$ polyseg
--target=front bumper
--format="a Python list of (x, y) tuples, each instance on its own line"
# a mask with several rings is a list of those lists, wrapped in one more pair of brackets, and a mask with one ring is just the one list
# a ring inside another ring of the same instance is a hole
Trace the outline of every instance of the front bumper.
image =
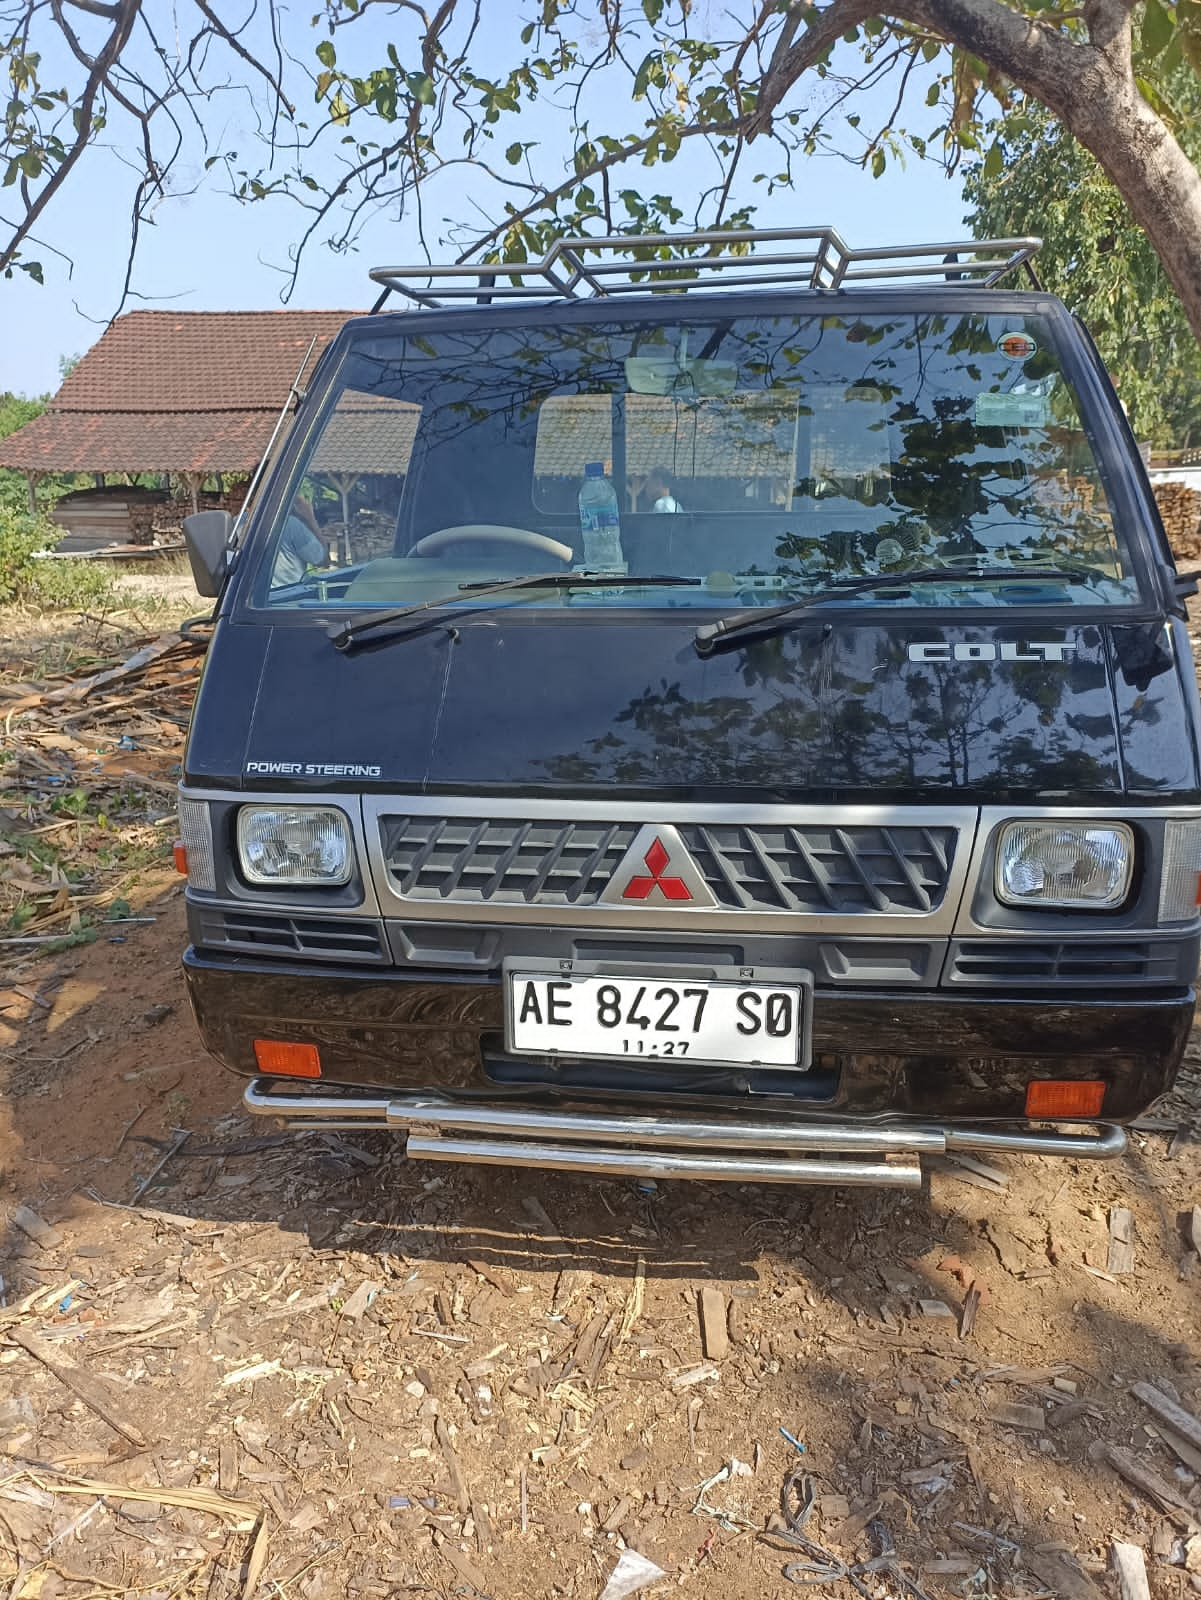
[(1195, 1000), (1191, 989), (1112, 996), (891, 991), (884, 988), (837, 992), (818, 986), (814, 1003), (811, 1071), (786, 1072), (671, 1065), (660, 1060), (625, 1064), (505, 1054), (500, 982), (412, 969), (374, 972), (191, 950), (184, 962), (189, 994), (205, 1046), (218, 1060), (245, 1077), (257, 1076), (256, 1037), (316, 1044), (322, 1061), (322, 1081), (388, 1097), (434, 1095), (457, 1101), (588, 1105), (677, 1116), (700, 1113), (913, 1118), (948, 1123), (1023, 1119), (1027, 1084), (1034, 1078), (1100, 1078), (1105, 1084), (1104, 1121), (1130, 1120), (1170, 1087), (1188, 1035)]

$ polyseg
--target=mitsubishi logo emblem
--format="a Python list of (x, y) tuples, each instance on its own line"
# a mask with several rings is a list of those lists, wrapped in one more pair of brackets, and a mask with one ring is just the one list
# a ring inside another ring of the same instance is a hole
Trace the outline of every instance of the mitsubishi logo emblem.
[(714, 908), (716, 900), (676, 828), (668, 825), (647, 824), (639, 829), (600, 897), (600, 903), (612, 905), (642, 904), (650, 908), (667, 905), (686, 910)]
[(645, 864), (649, 875), (636, 875), (631, 878), (623, 891), (622, 897), (626, 900), (644, 900), (650, 897), (656, 886), (667, 900), (674, 901), (689, 901), (693, 897), (687, 885), (681, 877), (666, 875), (666, 869), (670, 862), (670, 856), (657, 836), (644, 858)]

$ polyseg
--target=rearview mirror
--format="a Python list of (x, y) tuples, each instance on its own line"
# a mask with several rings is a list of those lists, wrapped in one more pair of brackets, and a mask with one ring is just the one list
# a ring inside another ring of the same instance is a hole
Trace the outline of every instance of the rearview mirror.
[(182, 527), (195, 587), (201, 596), (211, 598), (219, 597), (228, 570), (229, 560), (228, 545), (233, 519), (229, 512), (222, 510), (210, 510), (192, 514), (184, 520)]
[(628, 357), (625, 361), (625, 373), (628, 390), (637, 395), (670, 396), (680, 399), (731, 395), (735, 391), (739, 374), (738, 363), (699, 358), (690, 358), (679, 351)]

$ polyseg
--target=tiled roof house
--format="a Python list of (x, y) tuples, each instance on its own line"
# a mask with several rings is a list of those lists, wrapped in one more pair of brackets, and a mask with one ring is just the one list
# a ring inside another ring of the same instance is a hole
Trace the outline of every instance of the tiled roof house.
[(193, 312), (145, 310), (119, 316), (72, 370), (45, 412), (0, 442), (0, 466), (22, 470), (33, 479), (47, 473), (169, 473), (194, 480), (217, 473), (251, 473), (268, 445), (274, 423), (310, 345), (315, 340), (306, 373), (352, 312), (316, 310)]

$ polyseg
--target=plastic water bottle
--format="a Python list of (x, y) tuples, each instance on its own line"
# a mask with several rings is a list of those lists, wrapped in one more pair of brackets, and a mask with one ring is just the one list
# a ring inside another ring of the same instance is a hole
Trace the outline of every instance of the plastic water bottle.
[(585, 466), (585, 479), (578, 496), (579, 513), (583, 547), (583, 566), (585, 570), (625, 572), (626, 568), (621, 545), (619, 505), (615, 489), (604, 474), (604, 463), (592, 462)]

